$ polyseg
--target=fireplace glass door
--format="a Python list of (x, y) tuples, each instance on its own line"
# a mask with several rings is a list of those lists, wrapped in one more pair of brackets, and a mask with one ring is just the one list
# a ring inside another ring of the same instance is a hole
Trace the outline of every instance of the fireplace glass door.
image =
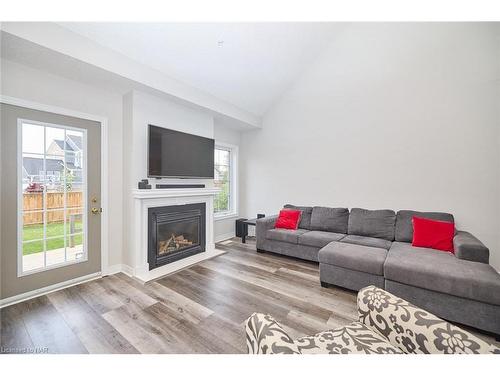
[(148, 261), (150, 270), (175, 261), (200, 253), (205, 251), (206, 210), (205, 203), (190, 204), (148, 208), (149, 224), (149, 232)]
[(198, 215), (197, 217), (171, 221), (161, 223), (157, 225), (157, 256), (161, 257), (173, 252), (185, 250), (194, 246), (200, 246), (200, 218)]

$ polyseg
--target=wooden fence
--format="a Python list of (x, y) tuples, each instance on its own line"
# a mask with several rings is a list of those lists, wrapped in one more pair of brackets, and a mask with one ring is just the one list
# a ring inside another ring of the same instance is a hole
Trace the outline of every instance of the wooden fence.
[[(56, 211), (47, 211), (47, 223), (64, 221), (64, 193), (60, 192), (47, 192), (47, 210), (58, 210)], [(23, 211), (29, 211), (42, 210), (44, 194), (42, 193), (23, 193)], [(67, 217), (71, 214), (81, 214), (83, 209), (81, 207), (83, 203), (83, 192), (67, 192)], [(43, 212), (29, 212), (24, 214), (24, 225), (35, 224), (43, 224)]]

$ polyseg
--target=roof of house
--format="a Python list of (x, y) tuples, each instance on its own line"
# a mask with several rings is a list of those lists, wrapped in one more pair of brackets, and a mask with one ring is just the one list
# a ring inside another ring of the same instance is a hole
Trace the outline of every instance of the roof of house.
[[(29, 175), (38, 175), (41, 170), (43, 170), (43, 158), (27, 157), (23, 157), (23, 166), (26, 171)], [(63, 165), (63, 161), (59, 159), (52, 159), (46, 158), (46, 170), (52, 172), (57, 171), (61, 172), (64, 168)], [(67, 168), (71, 170), (77, 170), (82, 168), (76, 166), (72, 163), (67, 163)]]
[[(54, 140), (54, 144), (55, 142), (59, 147), (62, 150), (64, 150), (65, 145), (64, 144), (65, 142), (61, 140)], [(66, 151), (76, 151), (71, 147), (70, 143), (66, 142)]]
[(66, 151), (80, 151), (82, 148), (82, 138), (81, 136), (73, 135), (67, 135), (65, 143), (63, 140), (54, 140), (53, 142), (58, 145), (58, 147), (62, 150), (64, 150), (65, 144), (66, 142)]
[(67, 137), (71, 140), (78, 149), (73, 151), (77, 151), (82, 149), (82, 138), (81, 136), (73, 135), (68, 135)]

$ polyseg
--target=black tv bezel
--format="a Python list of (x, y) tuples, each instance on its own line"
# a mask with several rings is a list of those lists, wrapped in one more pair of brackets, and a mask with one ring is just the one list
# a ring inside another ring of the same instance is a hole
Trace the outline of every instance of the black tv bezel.
[(200, 176), (184, 176), (162, 175), (151, 175), (150, 172), (149, 159), (150, 161), (150, 131), (151, 127), (168, 130), (171, 131), (199, 138), (207, 139), (213, 141), (214, 145), (214, 152), (215, 150), (215, 139), (207, 137), (200, 136), (193, 134), (159, 126), (151, 124), (148, 124), (147, 147), (147, 177), (154, 179), (168, 178), (187, 179), (214, 179), (215, 175), (215, 172), (213, 168), (212, 176), (209, 177), (205, 176), (204, 177)]

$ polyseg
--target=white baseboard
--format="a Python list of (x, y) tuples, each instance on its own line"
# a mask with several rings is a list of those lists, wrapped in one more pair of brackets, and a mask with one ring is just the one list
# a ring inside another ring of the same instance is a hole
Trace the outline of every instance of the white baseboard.
[(121, 271), (122, 272), (128, 276), (131, 277), (135, 276), (134, 275), (133, 268), (125, 264), (122, 264)]
[(231, 238), (235, 237), (235, 233), (234, 231), (232, 232), (226, 233), (215, 236), (215, 241), (216, 243), (219, 242), (230, 239)]
[(66, 288), (83, 283), (96, 279), (101, 277), (101, 272), (91, 274), (87, 275), (77, 278), (69, 280), (42, 288), (6, 298), (0, 300), (0, 308), (4, 307), (21, 302), (44, 295)]
[(104, 275), (111, 275), (122, 272), (131, 277), (133, 276), (133, 268), (125, 264), (114, 264), (116, 265), (109, 266), (103, 274)]

